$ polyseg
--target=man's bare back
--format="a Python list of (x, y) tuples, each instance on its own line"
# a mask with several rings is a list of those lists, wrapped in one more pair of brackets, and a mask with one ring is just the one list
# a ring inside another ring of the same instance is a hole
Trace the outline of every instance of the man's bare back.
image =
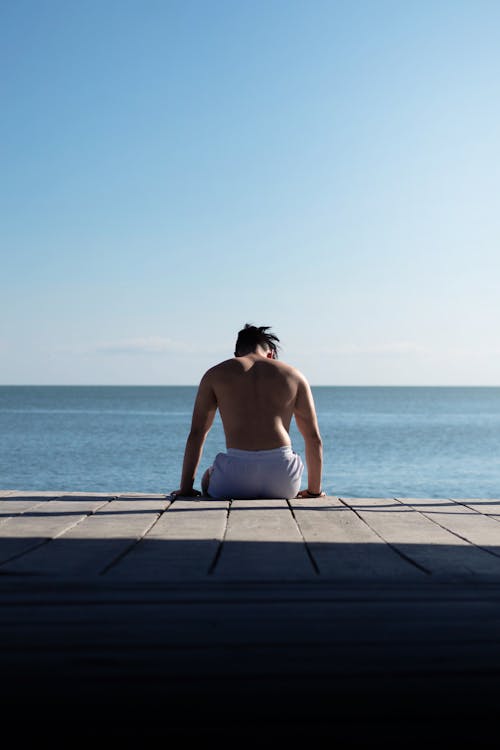
[[(286, 451), (287, 447), (291, 449), (290, 426), (293, 416), (304, 439), (308, 474), (308, 490), (304, 490), (305, 496), (317, 496), (321, 494), (322, 444), (311, 389), (305, 377), (295, 368), (276, 359), (275, 336), (267, 334), (265, 326), (259, 329), (248, 325), (240, 332), (234, 358), (226, 360), (209, 369), (201, 379), (194, 406), (191, 428), (186, 444), (180, 488), (171, 495), (199, 495), (192, 487), (206, 437), (213, 423), (218, 408), (226, 437), (226, 447), (229, 452), (248, 452), (248, 459), (258, 457), (267, 458), (261, 452)], [(206, 495), (210, 478), (210, 468), (203, 477), (202, 487)], [(248, 342), (248, 335), (255, 337)], [(242, 469), (244, 464), (237, 464)]]
[(221, 362), (207, 372), (207, 386), (213, 391), (220, 413), (225, 433), (227, 447), (245, 450), (268, 450), (291, 444), (289, 430), (300, 388), (300, 374), (291, 366), (273, 359), (265, 358), (255, 353)]

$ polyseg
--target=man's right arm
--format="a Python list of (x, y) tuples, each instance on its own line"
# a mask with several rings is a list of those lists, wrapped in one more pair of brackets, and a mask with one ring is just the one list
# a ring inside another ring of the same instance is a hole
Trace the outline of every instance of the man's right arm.
[(205, 439), (213, 423), (217, 407), (217, 401), (210, 380), (209, 373), (205, 373), (200, 383), (195, 401), (190, 432), (186, 442), (183, 463), (180, 489), (175, 491), (172, 495), (192, 495), (195, 476), (201, 457)]
[(311, 494), (317, 495), (322, 492), (322, 476), (323, 454), (322, 442), (311, 388), (303, 376), (299, 379), (298, 391), (294, 411), (294, 415), (297, 426), (304, 439), (308, 481), (307, 488)]

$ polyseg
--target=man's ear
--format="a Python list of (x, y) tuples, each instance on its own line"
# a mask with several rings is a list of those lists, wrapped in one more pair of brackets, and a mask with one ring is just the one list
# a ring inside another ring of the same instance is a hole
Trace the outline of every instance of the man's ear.
[(271, 349), (270, 351), (268, 351), (266, 355), (267, 357), (268, 358), (273, 359), (273, 353)]

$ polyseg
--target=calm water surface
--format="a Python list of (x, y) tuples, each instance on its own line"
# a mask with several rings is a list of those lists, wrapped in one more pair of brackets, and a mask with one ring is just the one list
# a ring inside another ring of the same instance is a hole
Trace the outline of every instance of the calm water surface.
[[(396, 387), (312, 387), (324, 444), (324, 489), (330, 494), (358, 497), (500, 497), (500, 388)], [(196, 388), (189, 386), (142, 387), (102, 386), (0, 386), (0, 489), (67, 491), (132, 492), (166, 493), (178, 487), (185, 442), (188, 433)], [(217, 452), (225, 449), (222, 427), (218, 415), (206, 442), (198, 478)], [(290, 432), (295, 450), (304, 457), (303, 441), (294, 423)]]

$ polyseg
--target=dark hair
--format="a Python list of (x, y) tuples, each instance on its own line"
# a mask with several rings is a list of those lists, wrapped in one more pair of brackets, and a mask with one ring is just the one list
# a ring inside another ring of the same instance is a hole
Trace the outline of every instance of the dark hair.
[(243, 329), (238, 332), (234, 355), (237, 356), (243, 356), (249, 353), (254, 352), (259, 345), (264, 348), (269, 349), (273, 352), (274, 358), (277, 358), (279, 337), (269, 332), (270, 326), (263, 326), (257, 327), (247, 323)]

